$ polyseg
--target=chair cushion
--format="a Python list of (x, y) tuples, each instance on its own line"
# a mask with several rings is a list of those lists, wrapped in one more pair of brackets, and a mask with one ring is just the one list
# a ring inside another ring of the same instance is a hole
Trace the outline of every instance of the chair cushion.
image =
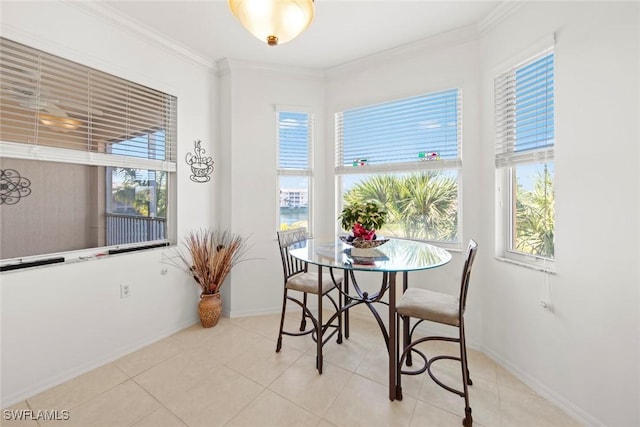
[[(305, 272), (307, 273), (301, 273), (292, 277), (287, 281), (286, 286), (289, 289), (315, 294), (318, 294), (318, 277), (317, 273)], [(322, 287), (322, 294), (326, 293), (334, 287), (334, 283), (329, 274), (323, 274)], [(336, 278), (336, 283), (339, 284), (342, 282), (342, 278)]]
[(417, 288), (408, 288), (396, 305), (396, 311), (401, 315), (454, 326), (459, 326), (459, 318), (458, 314), (459, 308), (459, 298), (450, 295)]

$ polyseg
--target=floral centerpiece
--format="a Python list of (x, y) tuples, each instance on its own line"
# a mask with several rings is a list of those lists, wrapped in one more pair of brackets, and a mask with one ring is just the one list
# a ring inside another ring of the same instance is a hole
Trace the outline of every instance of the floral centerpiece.
[(353, 234), (347, 237), (348, 242), (358, 239), (368, 241), (376, 240), (376, 230), (379, 230), (386, 222), (388, 213), (383, 206), (376, 202), (370, 201), (366, 202), (353, 202), (345, 205), (342, 210), (339, 218), (342, 228), (347, 231), (351, 231)]

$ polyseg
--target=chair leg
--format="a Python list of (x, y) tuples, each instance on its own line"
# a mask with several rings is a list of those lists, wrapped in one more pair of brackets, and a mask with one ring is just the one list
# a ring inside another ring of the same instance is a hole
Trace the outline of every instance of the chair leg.
[[(404, 343), (405, 347), (406, 346), (410, 343), (412, 338), (410, 334), (410, 318), (408, 317), (404, 319), (403, 318), (402, 326), (403, 330), (402, 339)], [(412, 353), (411, 351), (407, 354), (406, 361), (406, 365), (410, 367), (411, 365), (412, 367)], [(399, 318), (402, 319), (402, 317)]]
[(463, 386), (465, 405), (465, 417), (462, 424), (466, 427), (471, 427), (473, 422), (472, 415), (472, 410), (469, 403), (469, 394), (468, 387), (470, 384), (467, 355), (464, 327), (464, 323), (462, 321), (459, 328), (460, 337), (459, 337), (461, 361), (462, 380)]
[[(473, 383), (470, 377), (470, 373), (468, 367), (468, 361), (467, 364), (467, 370), (466, 368), (467, 376), (467, 384), (469, 385), (473, 385)], [(464, 350), (464, 354), (465, 360), (469, 361), (468, 360), (467, 355), (466, 342), (463, 349)]]
[[(323, 362), (323, 357), (322, 353), (323, 345), (323, 295), (319, 293), (317, 296), (318, 307), (317, 320), (317, 329), (316, 333), (317, 341), (317, 345), (316, 366), (319, 374), (322, 374)], [(322, 271), (320, 266), (319, 269), (319, 283), (322, 279)]]
[[(402, 386), (401, 382), (402, 374), (403, 356), (406, 348), (410, 347), (410, 342), (406, 340), (404, 332), (404, 326), (403, 317), (397, 314), (396, 315), (396, 349), (390, 350), (391, 351), (397, 351), (398, 348), (402, 350), (399, 354), (397, 361), (396, 372), (396, 399), (400, 401), (403, 400)], [(402, 327), (403, 333), (402, 339), (400, 339), (400, 334), (401, 324), (403, 325)], [(409, 354), (411, 353), (409, 350)]]
[[(286, 308), (287, 298), (287, 291), (286, 287), (284, 291), (283, 302), (279, 331), (278, 339), (277, 341), (276, 352), (280, 351), (282, 346), (282, 342), (283, 328)], [(304, 311), (303, 314), (304, 316)]]
[(338, 314), (338, 335), (337, 342), (338, 344), (342, 344), (343, 340), (343, 314), (340, 310), (342, 309), (343, 305), (343, 298), (342, 294), (338, 291), (338, 308), (337, 306)]
[[(411, 342), (410, 327), (410, 317), (406, 317), (403, 321), (403, 333), (402, 338), (406, 345)], [(403, 273), (403, 288), (402, 293), (406, 292), (408, 288), (408, 274), (405, 270)], [(411, 351), (407, 354), (406, 361), (406, 366), (411, 367), (412, 365), (412, 353)], [(403, 318), (400, 315), (399, 319)]]
[(465, 417), (463, 420), (462, 425), (465, 427), (472, 427), (473, 423), (472, 412), (471, 408), (466, 408), (465, 411)]
[[(306, 313), (304, 309), (302, 311), (302, 317), (300, 327), (300, 331), (304, 331), (306, 328)], [(307, 306), (307, 294), (305, 291), (303, 294), (303, 304), (306, 309)]]
[[(352, 301), (348, 296), (349, 294), (349, 277), (350, 271), (345, 270), (343, 281), (344, 289), (344, 304), (347, 305)], [(345, 339), (349, 339), (349, 311), (348, 309), (344, 311), (344, 335)]]

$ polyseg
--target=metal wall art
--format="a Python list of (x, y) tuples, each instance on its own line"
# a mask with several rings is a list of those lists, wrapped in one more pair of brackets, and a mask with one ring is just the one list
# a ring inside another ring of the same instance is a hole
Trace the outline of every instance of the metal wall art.
[(188, 152), (185, 158), (186, 162), (191, 168), (192, 174), (190, 178), (192, 181), (200, 183), (208, 182), (210, 179), (210, 175), (213, 171), (213, 166), (214, 162), (212, 157), (203, 156), (206, 152), (201, 146), (201, 140), (194, 141), (194, 154)]
[(4, 170), (0, 170), (0, 205), (4, 204), (11, 205), (18, 203), (22, 197), (25, 197), (31, 194), (31, 188), (30, 190), (31, 181), (25, 177), (21, 177), (18, 171), (11, 169)]

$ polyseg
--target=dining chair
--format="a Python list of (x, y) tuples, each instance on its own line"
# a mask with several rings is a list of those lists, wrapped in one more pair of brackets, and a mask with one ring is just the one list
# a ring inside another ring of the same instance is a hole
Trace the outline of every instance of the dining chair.
[[(469, 243), (466, 254), (459, 292), (457, 296), (416, 288), (408, 288), (396, 304), (396, 312), (402, 320), (418, 319), (416, 323), (411, 327), (408, 338), (408, 344), (404, 342), (404, 347), (398, 363), (397, 378), (399, 396), (401, 400), (401, 380), (402, 374), (411, 375), (417, 375), (426, 371), (434, 382), (445, 389), (464, 398), (465, 406), (465, 417), (462, 422), (463, 426), (468, 427), (472, 426), (472, 412), (469, 401), (468, 386), (472, 385), (468, 367), (464, 323), (464, 315), (471, 271), (478, 247), (477, 243), (472, 239)], [(431, 370), (432, 363), (444, 359), (460, 361), (463, 390), (461, 391), (445, 384), (438, 379)], [(421, 343), (433, 340), (454, 342), (459, 344), (459, 355), (439, 355), (429, 358), (420, 350), (416, 346)], [(428, 321), (451, 326), (457, 328), (458, 337), (437, 336), (427, 336), (416, 339), (412, 338), (417, 328), (423, 321)], [(406, 360), (407, 365), (411, 365), (411, 352), (421, 357), (424, 363), (420, 368), (410, 370), (402, 368)], [(398, 325), (402, 322), (398, 321)]]
[[(329, 321), (324, 324), (319, 324), (317, 317), (313, 315), (307, 304), (309, 294), (318, 295), (318, 274), (309, 272), (307, 263), (292, 256), (289, 250), (303, 244), (308, 236), (304, 227), (277, 232), (278, 240), (284, 275), (284, 289), (282, 310), (276, 352), (280, 351), (282, 347), (282, 335), (295, 336), (310, 335), (317, 344), (318, 336), (322, 336), (322, 345), (317, 346), (316, 367), (321, 375), (322, 371), (322, 346), (331, 339), (332, 335), (338, 334), (337, 343), (342, 344), (342, 314), (331, 316)], [(339, 310), (340, 295), (338, 295), (338, 304), (330, 294), (331, 291), (341, 286), (342, 278), (335, 278), (332, 269), (328, 269), (331, 274), (322, 276), (321, 294), (318, 298), (325, 297), (329, 299), (338, 314)], [(296, 332), (283, 330), (287, 304), (289, 300), (300, 306), (302, 315), (299, 330)], [(291, 291), (301, 292), (301, 299), (290, 295)], [(313, 327), (307, 330), (307, 318), (311, 321)], [(324, 333), (331, 329), (331, 333)]]

